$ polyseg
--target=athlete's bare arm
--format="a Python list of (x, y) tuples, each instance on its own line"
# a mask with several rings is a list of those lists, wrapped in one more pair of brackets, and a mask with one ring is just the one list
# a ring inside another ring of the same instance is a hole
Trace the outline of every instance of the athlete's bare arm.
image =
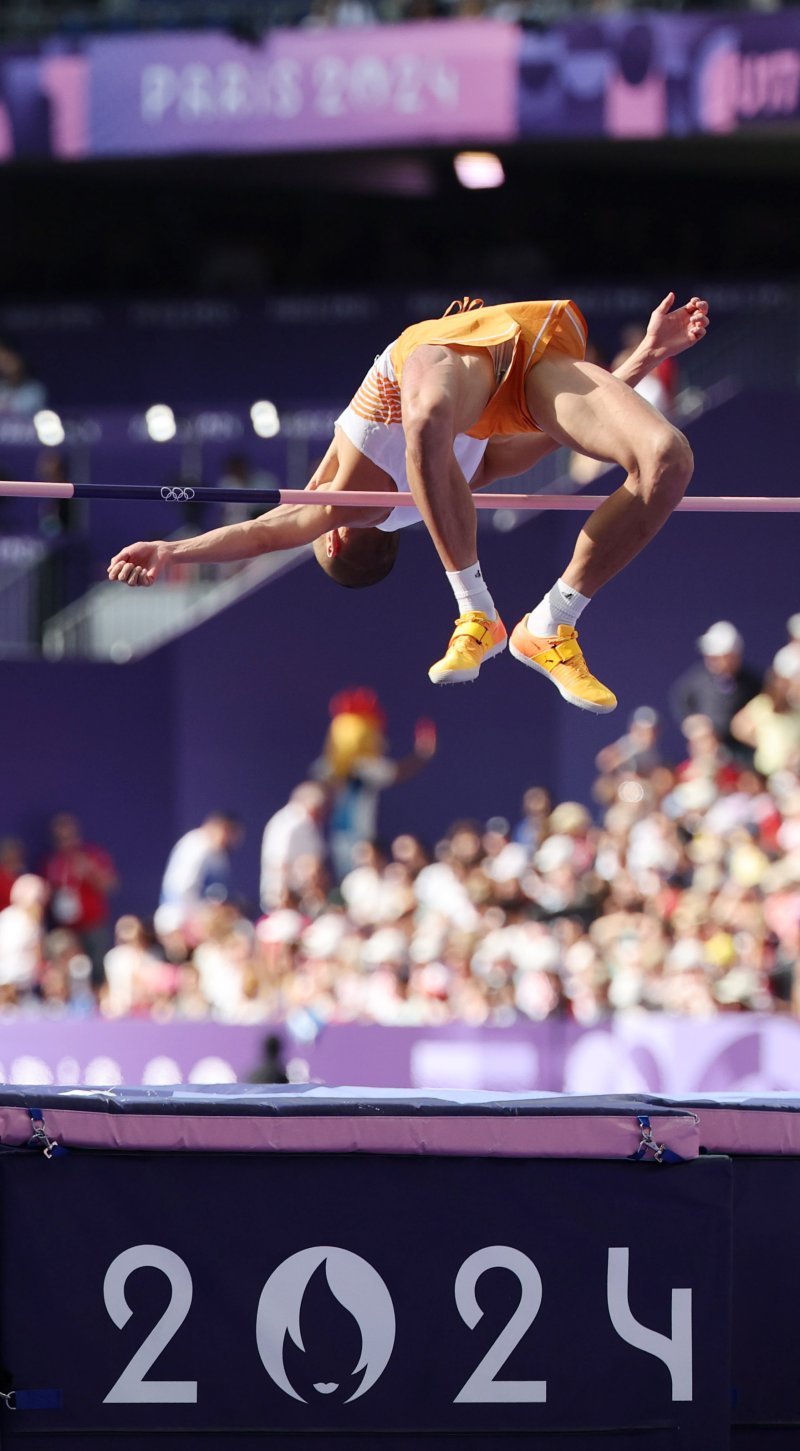
[(140, 541), (127, 546), (111, 559), (108, 569), (108, 578), (133, 586), (150, 586), (170, 563), (221, 563), (247, 560), (265, 554), (289, 550), (312, 542), (331, 531), (352, 526), (365, 527), (383, 522), (390, 510), (348, 508), (345, 501), (346, 491), (394, 490), (394, 484), (385, 473), (364, 456), (338, 431), (307, 487), (309, 491), (325, 486), (326, 490), (343, 492), (343, 505), (281, 505), (258, 518), (219, 528), (189, 539), (174, 540)]

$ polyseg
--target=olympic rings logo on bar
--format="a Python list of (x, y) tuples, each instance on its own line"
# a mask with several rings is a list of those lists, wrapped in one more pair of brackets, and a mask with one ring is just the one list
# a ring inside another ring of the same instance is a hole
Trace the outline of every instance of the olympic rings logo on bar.
[(187, 502), (195, 499), (195, 490), (190, 487), (162, 487), (160, 493), (163, 500), (170, 502)]

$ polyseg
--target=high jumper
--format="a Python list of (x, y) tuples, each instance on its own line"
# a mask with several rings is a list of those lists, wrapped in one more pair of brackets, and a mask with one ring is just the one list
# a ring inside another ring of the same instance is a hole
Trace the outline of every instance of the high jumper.
[[(444, 317), (413, 325), (379, 355), (350, 404), (337, 419), (334, 440), (306, 488), (331, 494), (410, 492), (418, 510), (333, 503), (287, 504), (257, 518), (178, 541), (140, 541), (123, 548), (108, 564), (109, 578), (133, 586), (151, 585), (170, 562), (231, 562), (313, 543), (317, 559), (332, 579), (351, 588), (374, 584), (390, 571), (397, 553), (397, 529), (423, 518), (457, 600), (459, 612), (446, 652), (427, 672), (433, 684), (475, 680), (483, 662), (509, 647), (514, 658), (551, 679), (566, 701), (597, 714), (615, 709), (617, 697), (590, 673), (578, 642), (576, 622), (594, 594), (632, 560), (656, 534), (682, 498), (692, 475), (692, 454), (686, 438), (633, 389), (663, 359), (677, 355), (702, 340), (708, 325), (708, 304), (696, 296), (677, 309), (671, 292), (652, 313), (644, 339), (613, 374), (585, 360), (587, 325), (577, 305), (568, 299), (484, 305), (466, 298), (451, 305)], [(579, 533), (571, 559), (560, 577), (508, 636), (479, 567), (473, 490), (528, 470), (560, 445), (623, 467), (625, 482), (598, 506)]]

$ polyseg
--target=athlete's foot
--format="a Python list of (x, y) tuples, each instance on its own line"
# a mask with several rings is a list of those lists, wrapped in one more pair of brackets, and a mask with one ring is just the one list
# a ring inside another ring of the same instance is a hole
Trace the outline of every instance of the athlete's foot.
[(431, 667), (428, 673), (433, 684), (465, 683), (476, 679), (482, 664), (505, 650), (508, 642), (507, 632), (499, 616), (491, 621), (486, 614), (478, 611), (468, 611), (458, 618), (445, 655)]
[(570, 626), (560, 625), (556, 637), (537, 637), (528, 632), (526, 615), (514, 628), (509, 643), (510, 650), (515, 659), (550, 678), (564, 699), (581, 709), (596, 713), (608, 713), (616, 708), (617, 699), (613, 693), (592, 675), (587, 666), (577, 638), (577, 631)]

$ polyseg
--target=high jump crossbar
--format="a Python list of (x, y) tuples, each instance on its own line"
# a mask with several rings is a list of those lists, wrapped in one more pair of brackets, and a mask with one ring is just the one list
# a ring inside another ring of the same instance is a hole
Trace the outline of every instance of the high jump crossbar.
[[(101, 485), (16, 481), (0, 481), (0, 497), (44, 499), (128, 499), (151, 500), (170, 503), (208, 502), (271, 506), (313, 504), (340, 508), (345, 501), (348, 507), (378, 509), (415, 507), (413, 497), (407, 492), (376, 491), (372, 492), (278, 489), (218, 488), (205, 486)], [(477, 509), (521, 511), (552, 511), (569, 510), (590, 512), (604, 503), (607, 495), (587, 495), (475, 493), (473, 499)], [(689, 512), (800, 513), (800, 497), (748, 496), (690, 496), (679, 502), (676, 509)]]

